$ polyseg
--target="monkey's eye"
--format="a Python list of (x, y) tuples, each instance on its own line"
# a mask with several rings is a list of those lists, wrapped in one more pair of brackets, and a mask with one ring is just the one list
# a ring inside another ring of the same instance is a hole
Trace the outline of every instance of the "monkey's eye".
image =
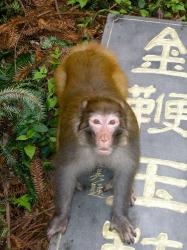
[(93, 122), (95, 124), (100, 124), (100, 121), (98, 119), (94, 119)]
[(109, 123), (109, 125), (115, 125), (116, 123), (116, 121), (114, 120), (110, 120)]

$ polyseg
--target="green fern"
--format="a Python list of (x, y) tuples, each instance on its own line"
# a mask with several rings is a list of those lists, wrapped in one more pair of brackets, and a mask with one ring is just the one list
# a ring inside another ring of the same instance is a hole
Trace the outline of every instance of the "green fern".
[(1, 201), (0, 202), (0, 245), (1, 247), (1, 242), (3, 242), (6, 238), (8, 230), (5, 220), (6, 209), (5, 208), (5, 202)]
[(36, 119), (39, 120), (43, 119), (45, 114), (44, 109), (41, 98), (33, 94), (31, 91), (19, 88), (10, 88), (0, 91), (0, 105), (1, 115), (6, 114), (9, 115), (9, 118), (13, 117), (20, 112), (20, 108), (19, 105), (22, 104), (27, 108), (28, 108), (33, 111), (37, 111), (34, 113)]
[[(31, 55), (29, 54), (23, 54), (16, 58), (16, 60), (10, 63), (7, 63), (6, 61), (6, 57), (14, 57), (13, 53), (9, 51), (6, 51), (7, 53), (0, 52), (0, 90), (2, 90), (8, 87), (10, 88), (11, 87), (16, 85), (16, 83), (14, 79), (17, 72), (23, 68), (31, 63), (33, 59)], [(17, 85), (19, 84), (18, 82)]]
[(5, 105), (7, 104), (3, 103), (0, 111), (0, 118), (4, 117), (8, 117), (12, 120), (13, 119), (15, 119), (19, 117), (20, 113), (18, 109), (18, 108), (15, 107), (10, 105)]
[(0, 154), (3, 155), (3, 156), (5, 159), (7, 165), (10, 166), (14, 166), (17, 162), (17, 161), (10, 150), (10, 149), (7, 144), (6, 146), (4, 145), (3, 144), (1, 140), (0, 142)]

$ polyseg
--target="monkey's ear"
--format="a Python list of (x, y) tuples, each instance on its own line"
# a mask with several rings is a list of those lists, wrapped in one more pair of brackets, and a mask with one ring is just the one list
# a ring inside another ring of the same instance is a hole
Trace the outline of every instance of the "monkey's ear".
[(85, 109), (88, 103), (87, 99), (86, 101), (85, 99), (83, 102), (82, 100), (81, 106), (81, 110)]
[(89, 101), (85, 100), (81, 102), (80, 107), (80, 122), (78, 128), (79, 132), (81, 130), (83, 130), (88, 127), (88, 124), (84, 118), (82, 121), (84, 110), (85, 112), (85, 108), (87, 107), (88, 102)]
[(127, 102), (125, 100), (121, 100), (119, 101), (118, 102), (118, 103), (120, 107), (123, 111), (129, 110), (129, 106)]
[(79, 108), (80, 115), (82, 116), (82, 115), (86, 109), (87, 105), (88, 105), (88, 101), (86, 100), (85, 100), (81, 102)]
[(87, 128), (88, 128), (88, 123), (87, 123), (84, 121), (80, 123), (78, 127), (78, 131), (83, 130)]
[(125, 105), (123, 101), (119, 101), (119, 103), (120, 107), (124, 110), (125, 109)]

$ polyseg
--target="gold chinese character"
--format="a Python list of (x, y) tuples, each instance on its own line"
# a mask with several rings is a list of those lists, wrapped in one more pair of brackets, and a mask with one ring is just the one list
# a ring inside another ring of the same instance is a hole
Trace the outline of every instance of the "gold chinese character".
[(103, 197), (103, 185), (102, 184), (93, 182), (92, 184), (91, 182), (91, 187), (89, 191), (88, 195), (100, 197)]
[[(155, 100), (150, 98), (151, 95), (156, 92), (156, 88), (155, 88), (151, 85), (148, 87), (141, 87), (137, 85), (132, 86), (134, 87), (129, 88), (129, 93), (131, 94), (132, 98), (128, 98), (128, 102), (131, 107), (132, 107), (134, 112), (135, 112), (139, 125), (139, 126), (143, 123), (149, 123), (151, 120), (150, 115), (153, 111), (155, 107)], [(142, 98), (141, 96), (142, 94)]]
[[(187, 213), (187, 204), (173, 200), (173, 196), (165, 189), (156, 189), (156, 183), (161, 183), (178, 187), (179, 188), (187, 188), (187, 180), (183, 179), (179, 179), (165, 176), (157, 175), (158, 165), (164, 167), (168, 167), (182, 171), (187, 171), (187, 164), (183, 163), (166, 160), (157, 159), (153, 158), (141, 157), (141, 163), (147, 165), (146, 174), (138, 173), (135, 178), (138, 180), (144, 181), (144, 185), (143, 196), (137, 196), (136, 198), (135, 205), (143, 206), (148, 207), (154, 207), (168, 209), (176, 212), (183, 213)], [(111, 206), (113, 202), (113, 196), (109, 196), (106, 200), (106, 204)]]
[(168, 96), (169, 100), (166, 100), (164, 106), (163, 105), (165, 94), (162, 94), (156, 99), (151, 98), (151, 95), (155, 93), (156, 89), (151, 85), (147, 87), (141, 87), (137, 85), (132, 86), (134, 87), (129, 88), (129, 92), (131, 96), (128, 100), (128, 102), (133, 109), (135, 113), (140, 127), (142, 123), (147, 123), (151, 122), (151, 116), (156, 124), (158, 124), (161, 122), (161, 115), (163, 112), (163, 120), (162, 124), (165, 126), (162, 128), (150, 128), (146, 131), (151, 134), (162, 133), (170, 131), (173, 131), (177, 133), (182, 137), (187, 138), (187, 130), (183, 129), (185, 124), (183, 123), (187, 121), (187, 94), (175, 93), (170, 93)]
[(90, 176), (90, 180), (93, 181), (104, 181), (104, 176), (102, 172), (102, 169), (98, 168), (94, 174)]
[[(124, 244), (121, 240), (117, 232), (114, 230), (111, 231), (110, 228), (110, 222), (108, 221), (106, 221), (103, 226), (103, 232), (102, 230), (103, 236), (106, 240), (107, 239), (113, 240), (113, 243), (107, 243), (103, 245), (102, 244), (101, 250), (135, 250), (135, 248), (133, 247), (128, 246), (124, 245)], [(141, 234), (140, 229), (136, 228), (138, 229), (135, 230), (137, 235), (135, 239), (135, 243), (137, 243), (139, 240)]]
[[(171, 28), (172, 27), (167, 27), (162, 31), (155, 37), (146, 45), (145, 50), (148, 51), (158, 46), (162, 46), (162, 50), (161, 55), (152, 55), (154, 54), (144, 56), (143, 58), (144, 62), (140, 67), (133, 69), (132, 70), (133, 73), (147, 73), (162, 74), (166, 75), (177, 76), (187, 78), (187, 72), (184, 72), (184, 67), (181, 65), (185, 64), (185, 58), (181, 57), (179, 57), (180, 53), (182, 55), (186, 55), (187, 51), (185, 47), (179, 37), (175, 29)], [(157, 68), (154, 67), (155, 62), (159, 62), (159, 67)], [(174, 64), (176, 65), (171, 70), (171, 66)], [(168, 69), (168, 64), (170, 64), (170, 69)]]
[(90, 177), (91, 183), (91, 187), (88, 194), (89, 195), (100, 197), (104, 198), (103, 197), (103, 186), (104, 176), (102, 172), (103, 170), (100, 168), (98, 168), (95, 173), (91, 176)]
[(161, 183), (178, 187), (179, 188), (186, 188), (187, 186), (187, 180), (183, 179), (179, 179), (171, 177), (163, 176), (157, 174), (158, 166), (159, 165), (163, 167), (168, 167), (176, 169), (182, 171), (187, 171), (187, 164), (183, 163), (166, 160), (157, 159), (153, 158), (142, 157), (141, 159), (141, 163), (147, 165), (146, 173), (145, 174), (141, 173), (136, 174), (136, 179), (138, 180), (142, 180), (144, 181), (144, 185), (143, 196), (138, 196), (135, 202), (136, 205), (144, 206), (149, 207), (155, 207), (168, 209), (174, 211), (181, 213), (186, 213), (187, 211), (187, 204), (182, 202), (174, 201), (172, 196), (169, 192), (164, 189), (160, 189), (156, 190), (156, 188), (155, 184), (157, 183)]
[(187, 121), (187, 94), (182, 94), (170, 93), (168, 97), (175, 98), (174, 100), (170, 100), (166, 101), (165, 108), (165, 120), (170, 120), (170, 122), (165, 121), (163, 123), (165, 127), (163, 128), (150, 128), (148, 129), (148, 133), (154, 134), (157, 133), (161, 133), (166, 132), (172, 130), (181, 135), (182, 137), (187, 138), (187, 131), (180, 127), (182, 121)]
[(144, 238), (141, 242), (142, 245), (151, 245), (155, 246), (155, 250), (166, 250), (169, 246), (169, 248), (173, 248), (182, 249), (183, 248), (183, 244), (177, 241), (168, 240), (168, 235), (165, 233), (160, 233), (157, 238)]

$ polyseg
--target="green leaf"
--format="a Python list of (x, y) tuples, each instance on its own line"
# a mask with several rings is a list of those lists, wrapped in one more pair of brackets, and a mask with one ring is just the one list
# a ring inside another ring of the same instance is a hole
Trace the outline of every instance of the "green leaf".
[(169, 18), (173, 17), (171, 16), (173, 15), (169, 12), (165, 12), (164, 15), (164, 17)]
[(139, 8), (141, 8), (141, 9), (145, 7), (145, 1), (143, 0), (139, 0), (138, 3)]
[(115, 10), (109, 10), (109, 13), (114, 14), (119, 14), (119, 11)]
[(31, 129), (29, 130), (28, 130), (26, 135), (21, 135), (16, 138), (16, 140), (18, 140), (22, 141), (27, 140), (34, 137), (35, 133), (36, 132), (32, 129)]
[(68, 0), (67, 4), (72, 4), (72, 5), (76, 3), (78, 1), (76, 0)]
[(52, 142), (56, 142), (56, 137), (50, 137), (50, 141)]
[(39, 70), (34, 72), (34, 76), (33, 79), (35, 80), (39, 80), (45, 78), (47, 75), (47, 70), (46, 66), (42, 66)]
[(126, 14), (127, 12), (127, 10), (123, 9), (121, 9), (119, 10), (120, 14)]
[(115, 1), (117, 4), (121, 4), (122, 2), (122, 0), (116, 0)]
[(181, 22), (182, 21), (185, 21), (186, 20), (186, 16), (184, 15), (180, 17)]
[(175, 12), (181, 11), (185, 11), (185, 8), (183, 4), (176, 4), (172, 6), (172, 10)]
[(16, 140), (21, 140), (19, 141), (26, 140), (28, 139), (28, 136), (26, 135), (21, 135), (17, 137)]
[(27, 156), (31, 159), (32, 159), (35, 153), (36, 149), (36, 147), (30, 144), (26, 146), (25, 145), (24, 150)]
[(85, 7), (88, 2), (88, 0), (78, 0), (79, 3), (81, 8)]
[(34, 129), (37, 133), (38, 132), (44, 133), (48, 131), (48, 127), (46, 125), (42, 124), (38, 124), (34, 125)]
[(47, 102), (49, 110), (54, 108), (56, 106), (57, 102), (57, 97), (55, 96), (53, 97), (49, 97), (47, 98)]
[(26, 194), (18, 198), (13, 198), (12, 201), (14, 205), (17, 205), (23, 207), (29, 211), (30, 213), (31, 211), (31, 206), (29, 198), (30, 197)]
[(53, 53), (52, 52), (52, 57), (56, 58), (54, 59), (59, 59), (61, 55), (61, 50), (57, 47)]
[(157, 10), (160, 6), (158, 3), (151, 3), (153, 4), (149, 4), (148, 7), (150, 12), (153, 12)]
[(29, 138), (33, 138), (35, 134), (35, 131), (32, 129), (31, 129), (27, 131), (27, 136), (28, 140)]
[(52, 78), (48, 80), (48, 90), (49, 94), (54, 94), (55, 90), (55, 82), (54, 78)]
[(147, 10), (143, 9), (141, 9), (140, 12), (141, 16), (145, 17), (149, 16), (149, 12)]
[(20, 7), (19, 3), (15, 0), (14, 0), (10, 6), (14, 9), (14, 11), (18, 13), (20, 11)]

